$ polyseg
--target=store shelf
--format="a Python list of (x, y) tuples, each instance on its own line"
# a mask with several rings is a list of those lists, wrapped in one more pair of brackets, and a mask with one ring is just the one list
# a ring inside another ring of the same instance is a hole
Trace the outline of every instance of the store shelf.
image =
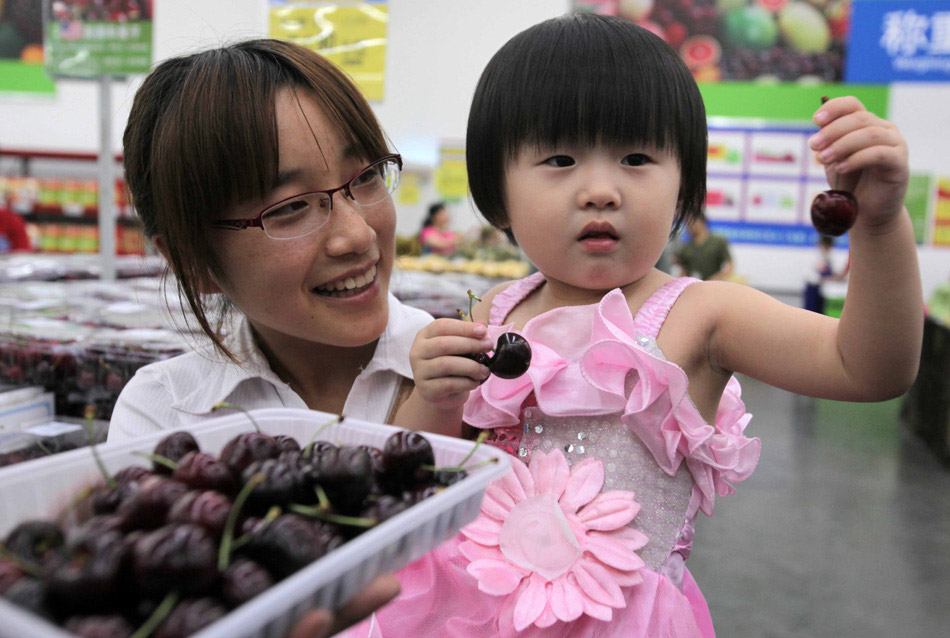
[[(98, 225), (97, 211), (93, 208), (92, 212), (88, 212), (80, 216), (71, 216), (59, 213), (45, 212), (37, 212), (24, 214), (22, 217), (27, 223), (42, 224), (52, 223), (76, 225)], [(121, 216), (116, 219), (116, 224), (129, 228), (142, 229), (142, 224), (138, 217)]]

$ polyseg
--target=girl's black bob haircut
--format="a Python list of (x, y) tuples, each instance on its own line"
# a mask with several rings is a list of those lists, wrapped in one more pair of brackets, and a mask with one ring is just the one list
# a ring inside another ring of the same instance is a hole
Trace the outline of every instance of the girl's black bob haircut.
[(679, 160), (681, 179), (678, 208), (671, 234), (704, 210), (706, 187), (707, 125), (703, 101), (693, 76), (675, 51), (656, 35), (624, 19), (588, 13), (575, 13), (548, 20), (515, 35), (490, 60), (477, 85), (468, 121), (466, 151), (469, 183), (474, 202), (488, 222), (510, 234), (505, 199), (505, 169), (525, 145), (545, 146), (610, 144), (627, 145), (647, 144), (670, 152)]

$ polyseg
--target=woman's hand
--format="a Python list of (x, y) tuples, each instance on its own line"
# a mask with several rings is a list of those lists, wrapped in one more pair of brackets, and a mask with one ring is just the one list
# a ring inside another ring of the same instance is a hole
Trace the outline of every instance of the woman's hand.
[(354, 597), (343, 607), (334, 614), (326, 610), (316, 610), (306, 613), (292, 628), (287, 638), (327, 638), (359, 622), (397, 596), (400, 590), (399, 580), (394, 576), (387, 574), (378, 577), (365, 589)]
[(814, 120), (821, 128), (809, 141), (810, 147), (818, 153), (818, 159), (825, 165), (827, 178), (833, 188), (851, 192), (859, 202), (857, 223), (871, 227), (885, 225), (897, 218), (902, 210), (909, 177), (907, 144), (895, 125), (867, 111), (860, 101), (852, 96), (830, 99), (815, 112)]
[(442, 410), (449, 410), (460, 407), (467, 399), (471, 390), (475, 389), (489, 374), (488, 367), (464, 355), (487, 353), (495, 346), (487, 336), (487, 328), (483, 324), (451, 319), (437, 319), (419, 332), (410, 351), (410, 361), (416, 386), (416, 393), (424, 400)]

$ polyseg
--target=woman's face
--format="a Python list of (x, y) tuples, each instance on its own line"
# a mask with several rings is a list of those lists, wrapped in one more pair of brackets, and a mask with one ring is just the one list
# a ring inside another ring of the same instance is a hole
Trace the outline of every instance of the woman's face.
[[(339, 347), (358, 347), (376, 341), (385, 329), (388, 318), (388, 290), (394, 255), (395, 210), (391, 197), (369, 207), (359, 207), (340, 192), (333, 194), (331, 214), (326, 224), (310, 235), (290, 240), (272, 239), (256, 228), (239, 231), (212, 229), (215, 252), (222, 264), (226, 280), (220, 283), (221, 291), (244, 313), (264, 339), (287, 337)], [(226, 218), (251, 218), (272, 203), (300, 193), (339, 187), (376, 158), (358, 157), (305, 92), (285, 90), (278, 92), (276, 103), (279, 149), (279, 185), (261, 201), (247, 202), (227, 212)]]

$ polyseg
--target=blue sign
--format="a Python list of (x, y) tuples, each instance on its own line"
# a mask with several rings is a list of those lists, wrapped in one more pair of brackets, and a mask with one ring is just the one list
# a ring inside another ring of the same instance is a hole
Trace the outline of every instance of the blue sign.
[(845, 81), (853, 83), (888, 83), (898, 81), (925, 82), (950, 82), (950, 0), (855, 0), (852, 4), (852, 16), (845, 73)]
[[(810, 247), (815, 246), (819, 236), (817, 232), (811, 225), (795, 224), (776, 224), (716, 221), (710, 220), (709, 224), (710, 230), (725, 237), (730, 243), (741, 244), (746, 243), (787, 246)], [(847, 247), (849, 242), (846, 235), (835, 239), (835, 246), (840, 247)]]

